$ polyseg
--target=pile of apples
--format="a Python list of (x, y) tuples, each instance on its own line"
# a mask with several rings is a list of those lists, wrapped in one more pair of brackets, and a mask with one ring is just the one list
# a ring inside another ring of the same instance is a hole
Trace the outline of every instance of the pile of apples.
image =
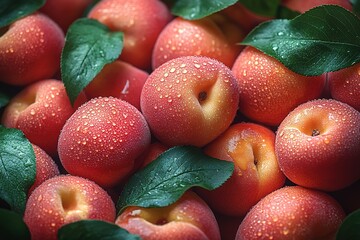
[[(124, 32), (124, 45), (119, 58), (106, 66), (77, 97), (75, 102), (71, 103), (61, 76), (60, 63), (68, 29), (75, 20), (80, 18), (93, 1), (89, 0), (48, 0), (40, 10), (18, 20), (5, 29), (0, 29), (0, 81), (4, 85), (17, 91), (1, 112), (1, 126), (20, 129), (32, 144), (36, 158), (36, 180), (30, 189), (23, 219), (31, 234), (32, 239), (57, 239), (59, 228), (80, 220), (95, 219), (114, 224), (144, 239), (333, 239), (345, 218), (360, 207), (360, 64), (318, 76), (304, 76), (293, 72), (277, 60), (253, 47), (238, 44), (257, 24), (270, 19), (253, 14), (240, 3), (198, 20), (187, 20), (172, 14), (168, 3), (158, 0), (102, 0), (94, 5), (85, 16), (106, 25), (111, 31)], [(195, 187), (188, 190), (173, 204), (159, 208), (147, 208), (132, 206), (117, 214), (115, 204), (124, 185), (133, 174), (144, 168), (164, 152), (174, 147), (187, 145), (201, 148), (207, 156), (234, 163), (234, 172), (224, 184), (214, 190)], [(336, 4), (351, 11), (350, 1), (283, 0), (282, 4), (288, 8), (301, 13), (323, 4)]]

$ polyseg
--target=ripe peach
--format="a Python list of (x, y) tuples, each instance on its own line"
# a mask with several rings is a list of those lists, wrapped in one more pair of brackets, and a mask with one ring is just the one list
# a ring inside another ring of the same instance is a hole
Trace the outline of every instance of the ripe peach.
[(60, 174), (57, 164), (55, 162), (46, 152), (36, 145), (32, 144), (32, 146), (34, 150), (36, 161), (36, 176), (35, 181), (28, 191), (28, 195), (30, 195), (33, 191), (36, 188), (43, 182), (47, 180)]
[(30, 231), (33, 240), (42, 239), (52, 240), (57, 238), (57, 232), (59, 228), (66, 224), (80, 220), (87, 219), (96, 219), (110, 222), (114, 222), (116, 213), (114, 204), (107, 192), (93, 182), (89, 180), (80, 177), (68, 175), (61, 175), (49, 179), (44, 182), (32, 192), (27, 202), (24, 216), (24, 220)]
[(161, 154), (167, 150), (168, 150), (168, 147), (159, 142), (156, 141), (156, 142), (151, 143), (148, 149), (140, 156), (142, 164), (141, 167), (142, 168), (144, 167), (153, 161), (157, 159), (160, 155)]
[(88, 17), (91, 18), (96, 19), (107, 26), (113, 31), (122, 31), (124, 34), (124, 47), (120, 56), (120, 59), (142, 69), (150, 69), (151, 65), (151, 57), (154, 45), (157, 38), (160, 33), (165, 26), (172, 18), (170, 11), (162, 1), (158, 0), (139, 0), (135, 1), (121, 0), (103, 0), (96, 4), (93, 9), (89, 12)]
[(58, 150), (59, 157), (63, 166), (70, 174), (84, 177), (94, 181), (101, 186), (111, 187), (119, 183), (140, 166), (136, 161), (141, 154), (146, 150), (150, 143), (150, 131), (145, 119), (139, 110), (127, 102), (113, 97), (101, 97), (90, 100), (79, 108), (67, 121), (64, 126), (59, 137)]
[(159, 36), (154, 47), (152, 58), (152, 67), (155, 69), (167, 61), (179, 57), (193, 55), (198, 55), (210, 57), (222, 62), (230, 68), (243, 47), (237, 44), (243, 39), (244, 34), (239, 27), (224, 15), (216, 14), (212, 15), (198, 20), (188, 20), (178, 17), (168, 23)]
[(218, 225), (212, 211), (204, 201), (194, 193), (190, 191), (188, 191), (176, 202), (167, 207), (157, 208), (127, 207), (124, 212), (119, 215), (115, 222), (118, 225), (131, 233), (139, 235), (144, 240), (166, 240), (170, 239), (175, 240), (185, 239), (192, 240), (204, 239), (213, 240), (220, 240), (220, 235)]
[(329, 195), (323, 192), (304, 188), (299, 186), (292, 186), (279, 189), (269, 194), (254, 206), (246, 216), (240, 225), (235, 240), (256, 239), (280, 239), (284, 240), (291, 239), (335, 239), (336, 232), (345, 217), (345, 213), (339, 204)]
[(235, 169), (232, 175), (223, 185), (216, 189), (211, 191), (203, 189), (198, 189), (198, 192), (214, 211), (227, 215), (243, 217), (259, 200), (271, 192), (283, 186), (285, 182), (285, 177), (279, 168), (275, 152), (275, 133), (269, 129), (261, 125), (253, 123), (238, 123), (231, 126), (221, 135), (209, 144), (205, 146), (204, 151), (208, 155), (222, 160), (234, 162)]
[(319, 97), (323, 90), (325, 83), (325, 75), (310, 77), (297, 74), (287, 68), (277, 60), (252, 47), (248, 46), (240, 53), (233, 66), (232, 70), (238, 81), (240, 94), (240, 101), (239, 108), (240, 112), (254, 121), (277, 127), (286, 116), (293, 109), (300, 104)]
[(359, 95), (360, 91), (360, 63), (355, 65), (335, 72), (329, 72), (328, 77), (329, 89), (331, 97), (335, 99), (348, 104), (353, 107), (360, 112), (360, 99)]
[(128, 102), (133, 105), (140, 110), (140, 97), (143, 86), (145, 82), (149, 75), (148, 73), (129, 64), (125, 62), (119, 60), (111, 63), (105, 66), (101, 71), (90, 83), (84, 90), (89, 99), (102, 96), (103, 97), (108, 97), (110, 96), (119, 98)]
[(311, 9), (312, 8), (317, 7), (321, 5), (338, 5), (350, 11), (352, 10), (352, 6), (350, 2), (351, 1), (337, 0), (301, 0), (303, 1), (295, 0), (282, 0), (281, 4), (290, 9), (294, 11), (299, 11), (297, 12), (303, 13)]
[(229, 68), (220, 62), (216, 60), (200, 56), (190, 56), (173, 59), (165, 63), (153, 71), (145, 83), (141, 95), (141, 109), (148, 123), (153, 134), (159, 141), (168, 146), (181, 145), (186, 145), (203, 146), (213, 140), (229, 127), (235, 116), (238, 107), (239, 97), (239, 92), (236, 81)]
[(56, 0), (47, 0), (45, 4), (39, 11), (47, 15), (58, 24), (65, 33), (71, 24), (77, 19), (83, 16), (86, 9), (94, 0), (60, 0), (62, 1)]
[(0, 30), (0, 81), (12, 85), (16, 85), (23, 86), (39, 80), (53, 77), (55, 73), (59, 71), (60, 67), (60, 59), (61, 53), (64, 43), (64, 35), (61, 29), (55, 22), (45, 15), (40, 13), (35, 13), (16, 21), (11, 25)]
[(280, 125), (276, 134), (276, 140), (275, 147), (280, 168), (289, 179), (296, 184), (307, 187), (321, 190), (330, 191), (338, 190), (347, 186), (360, 179), (360, 116), (359, 112), (347, 104), (331, 99), (318, 99), (301, 104), (290, 113), (283, 121)]
[(56, 155), (58, 138), (61, 130), (66, 121), (74, 112), (77, 107), (86, 101), (84, 93), (80, 94), (73, 107), (72, 106), (67, 95), (63, 82), (53, 79), (45, 79), (31, 84), (22, 89), (18, 94), (13, 97), (5, 109), (1, 121), (4, 126), (12, 128), (16, 128), (22, 130), (31, 143), (37, 145), (52, 156)]

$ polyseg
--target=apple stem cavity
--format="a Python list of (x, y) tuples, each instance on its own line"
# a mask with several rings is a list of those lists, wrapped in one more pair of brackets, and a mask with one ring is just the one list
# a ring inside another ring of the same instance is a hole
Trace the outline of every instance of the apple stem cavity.
[(311, 136), (314, 136), (312, 137), (320, 135), (320, 131), (317, 129), (313, 129), (312, 132)]
[(201, 91), (198, 95), (199, 102), (201, 102), (205, 101), (207, 97), (207, 93), (205, 91)]

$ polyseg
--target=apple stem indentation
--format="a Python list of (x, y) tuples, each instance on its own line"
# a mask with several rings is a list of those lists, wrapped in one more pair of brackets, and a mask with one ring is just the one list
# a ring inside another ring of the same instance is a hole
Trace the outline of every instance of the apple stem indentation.
[(313, 129), (312, 132), (311, 136), (316, 136), (320, 135), (320, 131), (317, 129)]
[(164, 218), (160, 218), (162, 219), (157, 220), (156, 225), (164, 225), (168, 223), (168, 221)]
[(205, 91), (201, 91), (198, 95), (199, 102), (201, 102), (205, 101), (207, 97), (207, 93)]

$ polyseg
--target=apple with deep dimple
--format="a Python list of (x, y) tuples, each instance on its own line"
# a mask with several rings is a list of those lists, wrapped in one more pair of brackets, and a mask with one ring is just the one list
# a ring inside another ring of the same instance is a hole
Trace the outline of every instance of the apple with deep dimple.
[(348, 105), (333, 99), (316, 99), (300, 105), (291, 112), (283, 121), (280, 125), (276, 134), (276, 140), (275, 147), (280, 168), (289, 179), (296, 184), (307, 187), (327, 191), (333, 191), (341, 189), (350, 185), (360, 179), (360, 112)]
[(142, 112), (149, 124), (152, 133), (159, 141), (168, 146), (181, 145), (192, 145), (200, 147), (205, 145), (213, 140), (228, 128), (235, 117), (238, 108), (239, 96), (239, 92), (235, 77), (232, 74), (231, 70), (222, 63), (214, 59), (200, 56), (187, 56), (170, 60), (159, 67), (152, 72), (145, 83), (141, 95), (140, 103)]

